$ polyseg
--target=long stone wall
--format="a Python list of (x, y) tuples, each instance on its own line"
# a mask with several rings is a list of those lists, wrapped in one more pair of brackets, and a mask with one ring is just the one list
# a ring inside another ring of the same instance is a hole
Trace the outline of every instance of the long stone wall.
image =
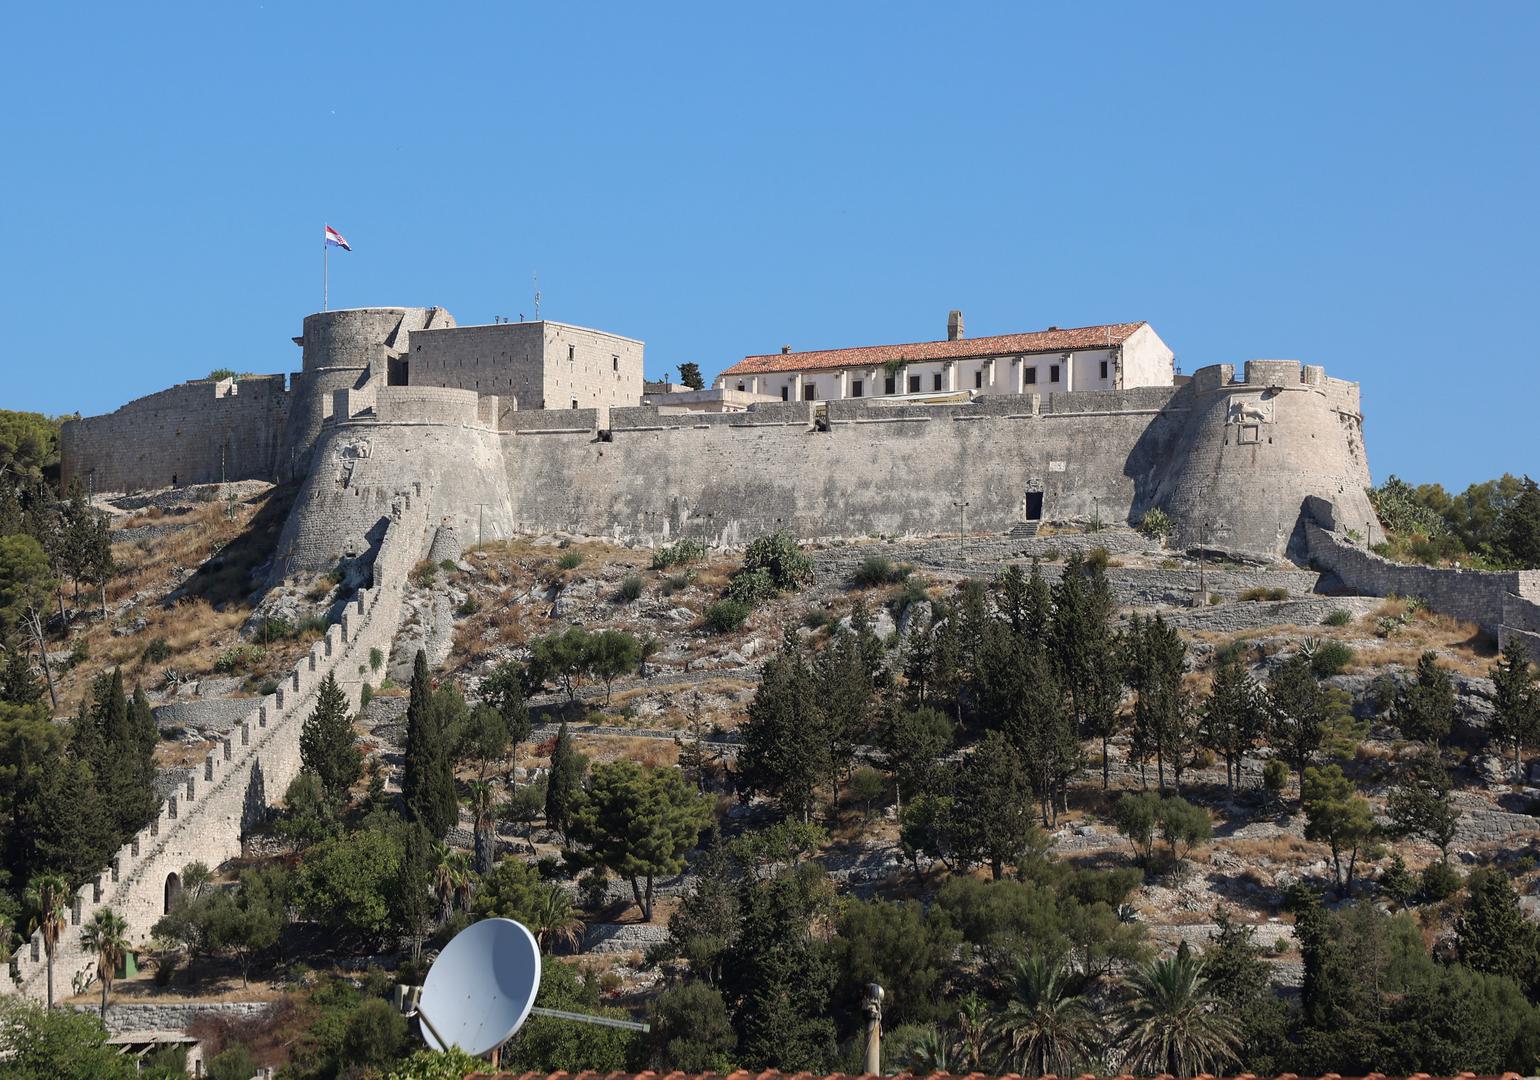
[(1306, 522), (1311, 562), (1336, 576), (1347, 588), (1373, 596), (1397, 595), (1422, 598), (1434, 610), (1477, 623), (1487, 633), (1497, 636), (1500, 649), (1514, 642), (1524, 646), (1533, 661), (1540, 664), (1540, 571), (1484, 571), (1420, 566), (1391, 562), (1311, 520)]
[(271, 480), (290, 409), (284, 375), (262, 375), (235, 380), (193, 381), (135, 400), (107, 415), (66, 421), (61, 430), (62, 479), (66, 488), (75, 483), (97, 491), (137, 491), (179, 485), (252, 479)]
[[(200, 861), (213, 868), (240, 854), (243, 834), (265, 807), (279, 800), (300, 767), (299, 737), (305, 719), (313, 709), (316, 692), (328, 671), (334, 674), (356, 709), (363, 683), (371, 677), (373, 650), (387, 656), (399, 620), (405, 578), (426, 547), (427, 520), (423, 503), (404, 495), (393, 505), (376, 559), (373, 586), (363, 589), (272, 695), (259, 699), (178, 791), (161, 805), (157, 818), (116, 853), (110, 864), (77, 891), (55, 958), (55, 994), (67, 997), (74, 977), (94, 970), (94, 959), (80, 947), (80, 930), (99, 908), (108, 907), (127, 918), (131, 941), (147, 942), (154, 923), (165, 913), (170, 885), (189, 862)], [(46, 995), (46, 964), (40, 933), (22, 946), (16, 961), (18, 981), (0, 980), (0, 993), (19, 992), (38, 999)]]

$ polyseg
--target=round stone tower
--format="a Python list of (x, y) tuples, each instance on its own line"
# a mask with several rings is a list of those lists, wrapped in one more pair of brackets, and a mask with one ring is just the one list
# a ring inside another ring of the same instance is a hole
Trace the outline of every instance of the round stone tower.
[(385, 307), (336, 310), (316, 313), (306, 316), (300, 342), (303, 352), (302, 371), (293, 376), (285, 439), (276, 468), (281, 479), (302, 479), (308, 471), (311, 452), (325, 419), (331, 414), (333, 391), (360, 388), (371, 381), (381, 387), (391, 380), (392, 365), (407, 354), (411, 330), (455, 325), (445, 309), (417, 307)]
[(1370, 482), (1357, 383), (1327, 378), (1323, 368), (1290, 361), (1247, 361), (1243, 380), (1235, 380), (1232, 365), (1217, 365), (1197, 370), (1190, 385), (1183, 438), (1174, 448), (1171, 464), (1153, 501), (1167, 510), (1177, 527), (1171, 541), (1181, 547), (1203, 546), (1266, 557), (1286, 554), (1299, 561), (1306, 557), (1302, 520), (1306, 498), (1316, 497), (1331, 505), (1333, 518), (1345, 528), (1364, 530), (1371, 542), (1381, 538), (1377, 519), (1365, 493)]

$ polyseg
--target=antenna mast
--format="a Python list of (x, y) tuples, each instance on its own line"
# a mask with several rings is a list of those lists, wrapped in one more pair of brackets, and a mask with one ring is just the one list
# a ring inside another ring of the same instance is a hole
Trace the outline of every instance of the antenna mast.
[(534, 307), (535, 321), (541, 321), (540, 309), (541, 303), (541, 295), (538, 284), (538, 271), (532, 274), (534, 290)]

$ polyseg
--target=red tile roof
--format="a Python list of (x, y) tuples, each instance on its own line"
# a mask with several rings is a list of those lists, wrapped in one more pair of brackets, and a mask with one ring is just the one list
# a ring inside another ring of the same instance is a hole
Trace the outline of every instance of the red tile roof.
[(1133, 322), (1076, 328), (1058, 329), (987, 337), (748, 356), (721, 374), (732, 377), (786, 371), (803, 371), (879, 365), (890, 360), (927, 361), (1103, 348), (1121, 344), (1145, 323)]
[[(679, 1071), (664, 1073), (650, 1071), (639, 1073), (558, 1072), (549, 1074), (531, 1072), (478, 1073), (469, 1075), (465, 1080), (1024, 1080), (1019, 1074), (992, 1075), (979, 1073), (961, 1074), (936, 1073), (924, 1077), (909, 1073), (887, 1074), (881, 1078), (870, 1075), (833, 1074), (823, 1077), (813, 1073), (754, 1072), (746, 1070), (738, 1070), (728, 1074), (712, 1073), (693, 1074)], [(1448, 1078), (1435, 1078), (1423, 1073), (1414, 1074), (1402, 1080), (1520, 1080), (1520, 1074), (1512, 1072), (1491, 1076), (1480, 1076), (1467, 1072)], [(1397, 1080), (1374, 1072), (1362, 1078), (1343, 1077), (1329, 1072), (1316, 1080)], [(1039, 1080), (1096, 1080), (1093, 1074), (1062, 1078), (1047, 1074)], [(1230, 1080), (1262, 1080), (1253, 1074), (1239, 1074)], [(1272, 1080), (1311, 1080), (1287, 1073)], [(1105, 1080), (1139, 1080), (1127, 1073)], [(1179, 1080), (1166, 1074), (1145, 1080)], [(1189, 1080), (1217, 1080), (1207, 1073)]]

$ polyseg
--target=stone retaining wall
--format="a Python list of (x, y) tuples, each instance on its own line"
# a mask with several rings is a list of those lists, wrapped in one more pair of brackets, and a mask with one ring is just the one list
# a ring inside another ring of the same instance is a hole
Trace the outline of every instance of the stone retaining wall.
[[(194, 1021), (205, 1016), (216, 1016), (227, 1019), (259, 1019), (271, 1014), (276, 1002), (167, 1002), (163, 1003), (121, 1003), (109, 1005), (105, 1022), (106, 1029), (113, 1034), (154, 1030), (185, 1032)], [(74, 1011), (96, 1015), (100, 1012), (96, 1005), (74, 1005)]]

